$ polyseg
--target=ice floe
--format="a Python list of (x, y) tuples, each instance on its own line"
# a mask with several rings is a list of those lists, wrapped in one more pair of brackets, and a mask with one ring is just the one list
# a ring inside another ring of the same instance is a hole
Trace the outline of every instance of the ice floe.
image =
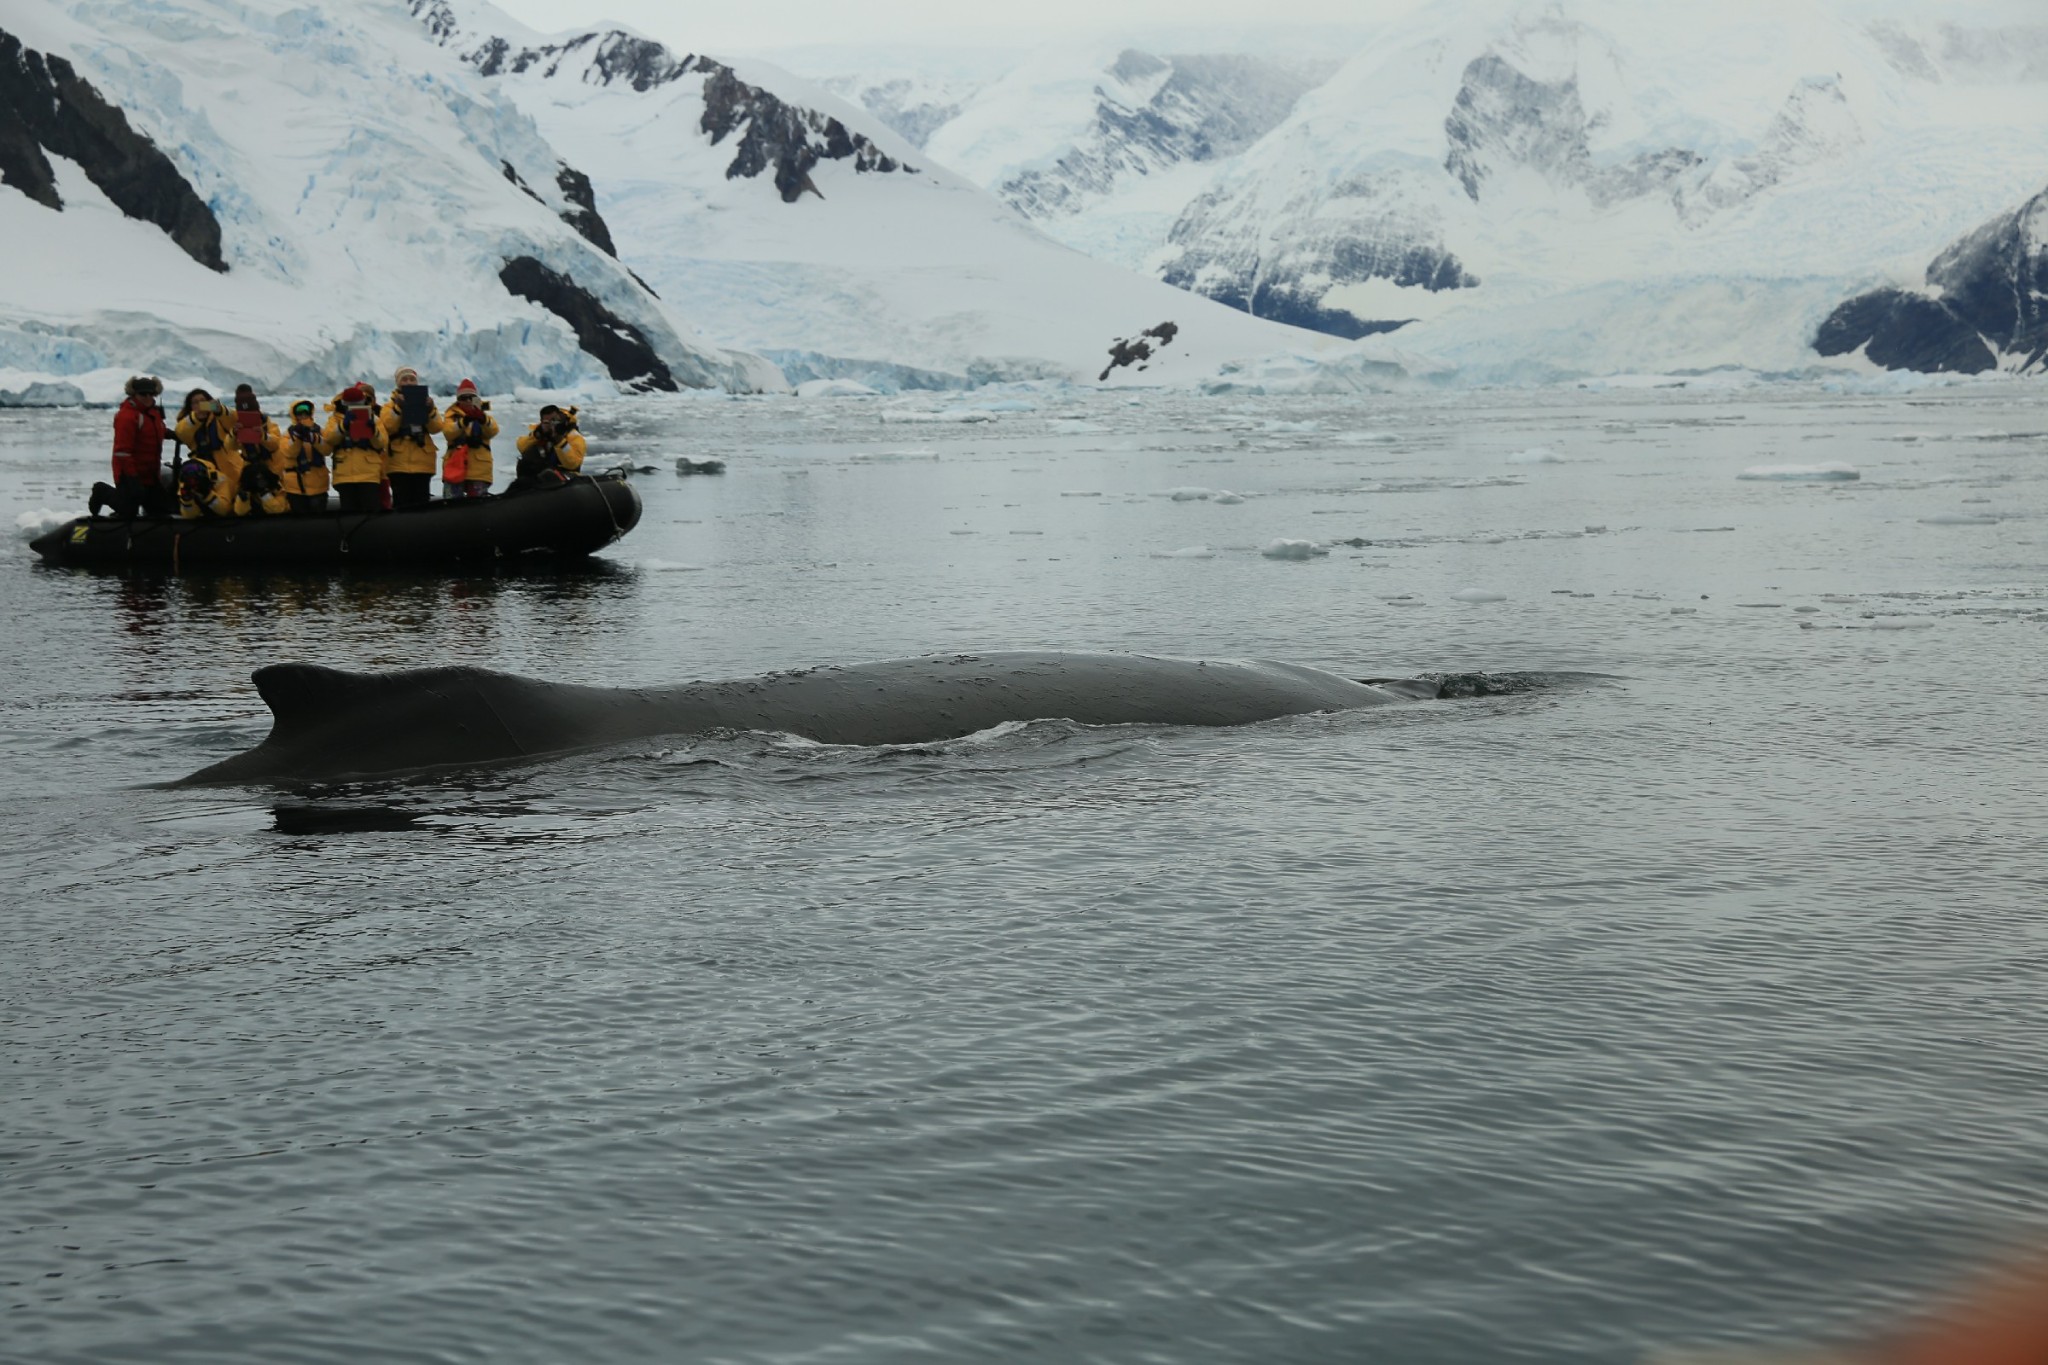
[(1758, 465), (1747, 468), (1736, 476), (1740, 480), (1797, 482), (1847, 482), (1860, 480), (1860, 472), (1853, 466), (1840, 461), (1812, 464)]
[(1261, 555), (1269, 559), (1302, 561), (1329, 554), (1328, 548), (1308, 540), (1288, 538), (1275, 538), (1260, 548)]

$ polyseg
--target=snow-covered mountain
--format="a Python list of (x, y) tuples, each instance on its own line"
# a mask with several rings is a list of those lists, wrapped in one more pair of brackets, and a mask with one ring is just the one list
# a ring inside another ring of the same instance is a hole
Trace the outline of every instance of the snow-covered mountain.
[[(1282, 53), (1204, 52), (1177, 55), (1108, 43), (1057, 44), (1022, 53), (993, 75), (969, 76), (956, 69), (914, 74), (885, 66), (880, 75), (857, 73), (826, 76), (822, 81), (914, 140), (928, 157), (998, 194), (1050, 235), (1093, 256), (1140, 270), (1164, 246), (1170, 225), (1222, 167), (1282, 121), (1302, 95), (1336, 68), (1335, 60)], [(873, 61), (871, 53), (843, 55), (842, 64)], [(835, 64), (828, 50), (810, 56), (823, 67)]]
[(1435, 4), (1388, 28), (1194, 203), (1172, 228), (1168, 280), (1257, 312), (1348, 336), (1408, 325), (1402, 343), (1444, 358), (1472, 378), (1530, 378), (1735, 365), (1773, 372), (1811, 367), (1816, 325), (1858, 283), (1932, 247), (2038, 186), (2048, 167), (2048, 72), (2026, 62), (1985, 60), (2035, 40), (2021, 27), (2003, 44), (1939, 18), (1874, 20), (1865, 7), (1822, 0), (1796, 7), (1729, 3), (1680, 7), (1584, 0), (1545, 4), (1476, 2)]
[(448, 383), (465, 374), (500, 390), (514, 385), (769, 388), (823, 374), (941, 386), (1017, 376), (1095, 377), (1117, 339), (1172, 321), (1177, 343), (1113, 376), (1119, 384), (1200, 377), (1226, 361), (1317, 345), (1319, 340), (1092, 260), (1048, 240), (999, 200), (937, 167), (863, 111), (772, 67), (679, 53), (615, 25), (544, 36), (473, 0), (347, 0), (313, 9), (284, 0), (19, 0), (0, 15), (0, 233), (10, 259), (0, 279), (0, 391), (57, 378), (99, 398), (136, 370), (309, 391), (410, 363)]
[(274, 1), (172, 0), (91, 5), (19, 0), (0, 14), (0, 233), (9, 260), (0, 281), (0, 371), (69, 378), (96, 397), (136, 370), (310, 392), (409, 362), (448, 384), (467, 375), (492, 388), (612, 381), (644, 389), (781, 387), (783, 377), (763, 359), (706, 344), (605, 249), (603, 226), (582, 171), (564, 161), (525, 114), (475, 81), (451, 77), (450, 64), (402, 6), (363, 4), (341, 14)]
[[(2035, 0), (1975, 0), (1966, 8), (1928, 0), (1724, 0), (1712, 5), (1641, 4), (1639, 0), (1432, 0), (1364, 35), (1334, 74), (1256, 106), (1280, 118), (1253, 140), (1207, 160), (1171, 159), (1201, 124), (1203, 105), (1160, 98), (1182, 78), (1147, 59), (1058, 49), (1033, 54), (967, 91), (898, 74), (896, 98), (945, 89), (924, 112), (955, 107), (925, 135), (925, 155), (1011, 197), (1067, 243), (1256, 314), (1347, 338), (1396, 331), (1403, 350), (1435, 356), (1464, 381), (1524, 380), (1733, 366), (1774, 373), (1867, 363), (1884, 348), (1827, 358), (1811, 346), (1821, 323), (1843, 300), (1879, 284), (1916, 285), (1922, 265), (1945, 244), (2024, 199), (2048, 176), (2048, 15)], [(1252, 106), (1261, 83), (1247, 68), (1216, 65), (1202, 87)]]
[(932, 160), (865, 110), (771, 65), (679, 55), (616, 28), (543, 38), (477, 0), (414, 0), (413, 9), (423, 29), (498, 95), (533, 118), (550, 145), (589, 177), (618, 253), (670, 305), (710, 336), (769, 355), (794, 379), (848, 377), (883, 383), (947, 384), (1006, 378), (1095, 377), (1114, 339), (1172, 320), (1179, 341), (1147, 365), (1145, 380), (1200, 376), (1225, 361), (1318, 344), (1318, 338), (1180, 293), (1056, 244), (1007, 206)]

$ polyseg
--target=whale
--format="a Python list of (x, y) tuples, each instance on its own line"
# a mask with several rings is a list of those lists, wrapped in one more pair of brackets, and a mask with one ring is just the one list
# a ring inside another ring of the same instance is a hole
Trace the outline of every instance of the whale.
[(1194, 659), (1130, 653), (996, 650), (815, 667), (656, 688), (602, 687), (546, 680), (462, 665), (368, 674), (307, 663), (283, 663), (256, 669), (252, 681), (274, 717), (270, 734), (255, 747), (177, 780), (175, 787), (322, 781), (517, 761), (644, 738), (723, 731), (778, 731), (824, 744), (870, 746), (945, 741), (1013, 722), (1060, 718), (1088, 725), (1234, 726), (1307, 713), (1340, 711), (1509, 688), (1504, 674), (1493, 686), (1470, 681), (1496, 675), (1441, 675), (1404, 679), (1352, 679), (1314, 667), (1268, 660)]

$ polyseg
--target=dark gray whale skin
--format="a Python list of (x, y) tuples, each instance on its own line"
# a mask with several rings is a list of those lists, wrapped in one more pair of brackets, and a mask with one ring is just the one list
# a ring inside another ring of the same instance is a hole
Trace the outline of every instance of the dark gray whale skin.
[(189, 775), (173, 785), (216, 785), (334, 779), (451, 766), (474, 766), (648, 737), (725, 729), (784, 732), (827, 744), (874, 745), (949, 740), (1007, 722), (1060, 717), (1087, 724), (1236, 725), (1296, 714), (1353, 709), (1439, 695), (1434, 680), (1364, 683), (1311, 667), (1260, 660), (1199, 660), (1116, 653), (1010, 651), (941, 655), (806, 669), (654, 689), (605, 688), (550, 682), (471, 667), (445, 667), (370, 675), (305, 664), (268, 665), (253, 678), (274, 716), (272, 733), (255, 748)]

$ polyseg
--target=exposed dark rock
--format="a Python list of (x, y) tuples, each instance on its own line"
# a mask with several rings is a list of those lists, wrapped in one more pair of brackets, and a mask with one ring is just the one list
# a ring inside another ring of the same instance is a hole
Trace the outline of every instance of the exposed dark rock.
[(1996, 356), (1980, 335), (1939, 300), (1908, 291), (1890, 288), (1873, 291), (1843, 303), (1822, 324), (1812, 344), (1824, 357), (1845, 354), (1867, 345), (1866, 357), (1883, 368), (1930, 372), (1979, 373), (1996, 367)]
[(1106, 381), (1113, 370), (1120, 367), (1134, 365), (1142, 371), (1156, 353), (1174, 340), (1178, 333), (1178, 326), (1170, 320), (1147, 329), (1132, 338), (1121, 338), (1114, 341), (1108, 351), (1111, 360), (1098, 377), (1098, 382)]
[[(727, 178), (753, 178), (770, 170), (783, 201), (793, 203), (805, 192), (820, 194), (808, 172), (822, 160), (850, 160), (858, 172), (916, 172), (885, 154), (865, 136), (849, 130), (837, 119), (811, 109), (787, 104), (770, 92), (739, 80), (731, 68), (708, 57), (672, 54), (664, 45), (618, 30), (594, 30), (551, 44), (517, 49), (503, 37), (465, 35), (446, 0), (411, 0), (411, 12), (441, 45), (454, 48), (484, 76), (537, 72), (548, 79), (573, 74), (588, 84), (624, 84), (643, 94), (691, 75), (705, 75), (702, 128), (716, 145), (744, 125)], [(616, 257), (608, 229), (598, 215), (587, 178), (565, 165), (558, 175), (558, 183), (580, 212), (562, 216), (591, 242)]]
[(705, 60), (711, 72), (705, 83), (704, 112), (699, 125), (716, 146), (744, 124), (733, 159), (725, 172), (728, 179), (758, 176), (773, 166), (774, 182), (784, 202), (793, 204), (804, 192), (819, 193), (808, 172), (822, 160), (851, 160), (856, 172), (915, 172), (885, 154), (863, 135), (851, 132), (837, 119), (800, 106), (788, 105), (770, 92), (741, 81), (730, 68)]
[(1994, 219), (1944, 249), (1926, 268), (1927, 292), (1885, 288), (1866, 293), (1839, 305), (1820, 327), (1812, 343), (1819, 354), (1833, 356), (1866, 347), (1865, 354), (1875, 365), (1924, 372), (1978, 373), (2004, 364), (2022, 372), (2048, 367), (2048, 190)]
[(207, 204), (164, 153), (130, 126), (121, 108), (111, 104), (64, 59), (29, 50), (14, 36), (0, 29), (0, 182), (18, 189), (46, 207), (63, 208), (47, 153), (63, 156), (78, 163), (95, 186), (128, 217), (156, 225), (196, 262), (225, 273), (220, 225)]
[(545, 205), (545, 200), (526, 183), (509, 161), (501, 160), (501, 169), (506, 180), (514, 185), (536, 202)]
[(616, 259), (617, 253), (607, 225), (596, 208), (594, 190), (588, 176), (564, 163), (560, 163), (556, 178), (558, 186), (569, 201), (576, 206), (576, 210), (562, 213), (561, 217), (596, 247)]
[(602, 362), (613, 379), (641, 390), (677, 391), (679, 385), (642, 330), (618, 316), (572, 279), (554, 271), (531, 256), (507, 259), (499, 275), (509, 292), (537, 303), (571, 326), (582, 349)]

